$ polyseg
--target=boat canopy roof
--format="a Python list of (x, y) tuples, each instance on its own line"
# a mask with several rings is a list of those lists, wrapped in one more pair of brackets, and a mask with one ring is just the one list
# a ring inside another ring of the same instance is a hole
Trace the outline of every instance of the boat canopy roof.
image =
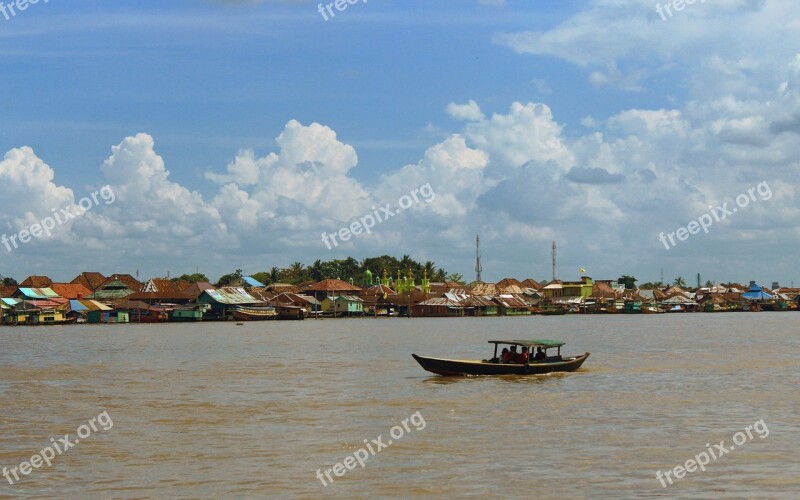
[(565, 343), (560, 341), (539, 339), (537, 340), (490, 340), (489, 343), (498, 344), (518, 345), (525, 347), (534, 347), (555, 348), (563, 346)]

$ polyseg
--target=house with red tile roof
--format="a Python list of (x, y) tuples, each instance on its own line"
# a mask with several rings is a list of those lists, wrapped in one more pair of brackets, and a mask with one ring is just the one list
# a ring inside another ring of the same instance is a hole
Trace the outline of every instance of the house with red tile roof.
[(22, 282), (18, 285), (22, 287), (37, 288), (48, 288), (53, 282), (49, 277), (45, 276), (38, 276), (34, 275), (27, 278)]
[(74, 278), (70, 283), (73, 284), (80, 284), (87, 288), (93, 292), (99, 290), (106, 283), (107, 279), (104, 275), (98, 272), (84, 272)]
[(49, 287), (62, 298), (73, 300), (84, 299), (94, 292), (81, 284), (76, 284), (54, 283)]
[(192, 285), (191, 282), (183, 280), (175, 280), (175, 281), (165, 278), (152, 278), (142, 286), (141, 291), (144, 292), (165, 292), (176, 293), (184, 291)]
[(131, 275), (129, 274), (113, 274), (106, 278), (106, 280), (100, 288), (104, 288), (108, 284), (114, 281), (118, 281), (123, 283), (125, 285), (131, 290), (135, 292), (141, 291), (143, 284)]

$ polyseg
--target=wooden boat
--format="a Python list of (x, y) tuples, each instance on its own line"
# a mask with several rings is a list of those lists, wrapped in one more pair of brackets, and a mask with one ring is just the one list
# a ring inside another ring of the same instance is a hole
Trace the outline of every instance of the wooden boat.
[(154, 309), (143, 311), (140, 309), (129, 311), (130, 322), (141, 323), (154, 323), (167, 322), (169, 319), (169, 313), (165, 310), (158, 310)]
[(643, 314), (662, 314), (666, 312), (657, 306), (652, 305), (643, 306), (641, 310)]
[(539, 305), (539, 314), (547, 316), (554, 315), (566, 315), (568, 312), (568, 308), (560, 304), (556, 304), (548, 301), (549, 302), (544, 302)]
[(552, 316), (561, 315), (565, 315), (569, 312), (568, 309), (564, 308), (557, 308), (553, 309), (543, 309), (539, 311), (539, 315)]
[(250, 307), (238, 306), (231, 310), (231, 314), (235, 320), (240, 321), (270, 320), (278, 318), (278, 314), (274, 307), (270, 306), (266, 307)]
[[(484, 375), (522, 375), (543, 374), (555, 372), (570, 372), (579, 369), (589, 356), (589, 352), (577, 356), (562, 358), (560, 352), (563, 342), (548, 340), (513, 340), (509, 341), (493, 340), (488, 342), (494, 345), (494, 357), (489, 360), (461, 360), (425, 357), (412, 354), (413, 358), (427, 371), (445, 376)], [(526, 363), (501, 363), (497, 355), (498, 345), (506, 345), (526, 347), (532, 351), (536, 348), (541, 348), (545, 354), (544, 358), (539, 360), (531, 359)], [(549, 349), (557, 349), (557, 354), (552, 356), (546, 354)]]

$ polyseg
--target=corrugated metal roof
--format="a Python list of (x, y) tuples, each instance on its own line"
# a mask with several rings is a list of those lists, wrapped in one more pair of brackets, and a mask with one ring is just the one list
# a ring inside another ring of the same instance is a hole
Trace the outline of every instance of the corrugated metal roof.
[(204, 290), (203, 294), (206, 294), (215, 301), (222, 304), (232, 305), (237, 304), (251, 304), (260, 302), (241, 287), (224, 287), (226, 288), (212, 289)]
[(265, 285), (260, 282), (252, 277), (250, 276), (243, 276), (242, 278), (249, 286), (256, 287), (264, 287)]
[(27, 297), (33, 299), (43, 299), (56, 298), (60, 296), (50, 288), (36, 288), (20, 287), (19, 292), (23, 294)]
[(445, 297), (437, 297), (428, 299), (417, 304), (421, 306), (445, 306), (453, 308), (462, 308), (462, 305), (458, 302), (449, 299)]
[(72, 311), (86, 311), (89, 309), (84, 305), (78, 300), (70, 300), (70, 307)]
[(489, 298), (485, 296), (479, 296), (475, 295), (477, 296), (472, 296), (460, 302), (461, 305), (469, 307), (496, 307), (496, 304)]
[(336, 301), (343, 300), (354, 302), (365, 302), (360, 298), (355, 296), (349, 295), (337, 295), (335, 298)]

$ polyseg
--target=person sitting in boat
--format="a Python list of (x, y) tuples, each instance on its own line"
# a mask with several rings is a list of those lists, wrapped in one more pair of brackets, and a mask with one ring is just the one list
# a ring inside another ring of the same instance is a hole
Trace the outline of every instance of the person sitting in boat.
[(516, 363), (518, 358), (517, 347), (516, 345), (512, 345), (510, 349), (509, 356), (509, 363)]
[(542, 347), (537, 347), (537, 352), (534, 357), (534, 361), (543, 361), (546, 359), (546, 355)]
[(521, 353), (517, 356), (516, 363), (521, 364), (527, 364), (529, 359), (528, 356), (528, 347), (522, 347)]
[(506, 364), (510, 363), (512, 358), (511, 359), (511, 354), (508, 349), (509, 348), (503, 348), (501, 356), (501, 363)]

